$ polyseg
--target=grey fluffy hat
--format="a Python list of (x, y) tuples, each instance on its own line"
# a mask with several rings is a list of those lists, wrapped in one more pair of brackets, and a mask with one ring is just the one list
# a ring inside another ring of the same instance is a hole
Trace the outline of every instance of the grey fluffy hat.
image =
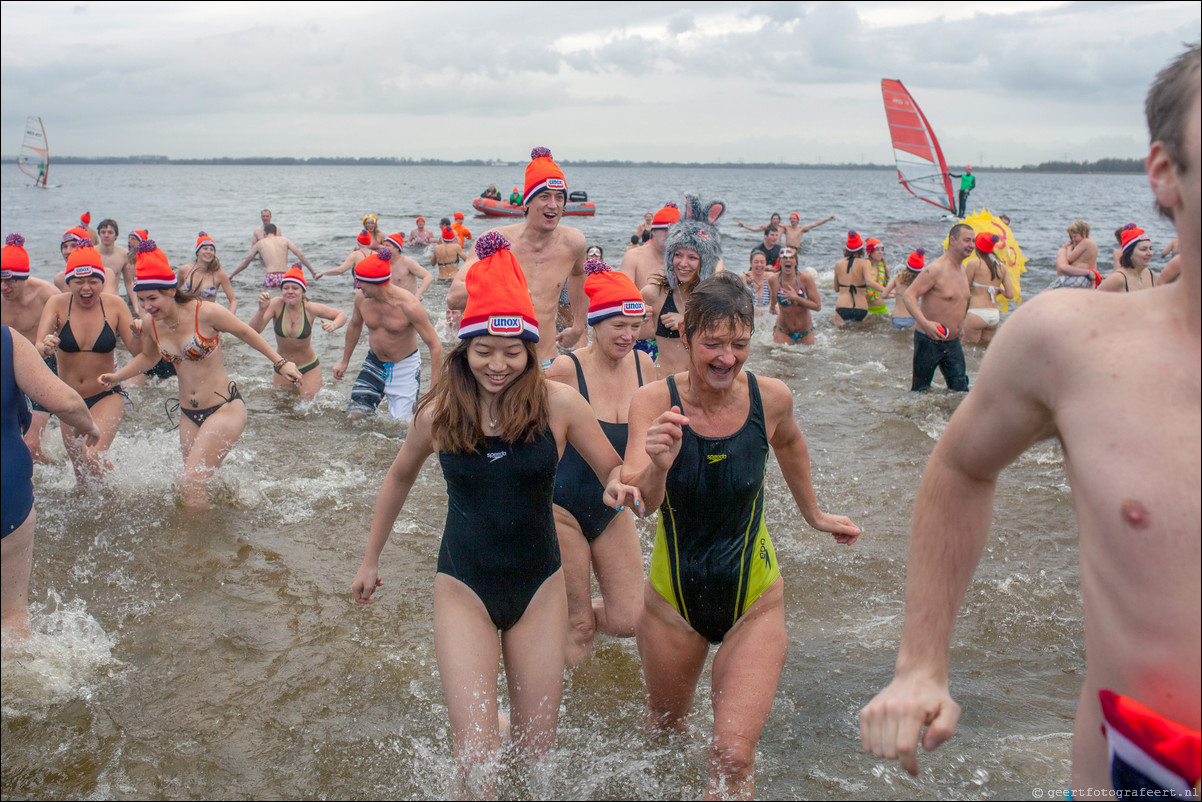
[(704, 202), (695, 195), (686, 195), (682, 218), (670, 227), (664, 246), (664, 259), (665, 275), (670, 287), (674, 291), (678, 285), (672, 266), (673, 255), (680, 247), (696, 251), (700, 257), (699, 281), (714, 274), (721, 255), (721, 242), (716, 223), (726, 209), (725, 201), (719, 200)]

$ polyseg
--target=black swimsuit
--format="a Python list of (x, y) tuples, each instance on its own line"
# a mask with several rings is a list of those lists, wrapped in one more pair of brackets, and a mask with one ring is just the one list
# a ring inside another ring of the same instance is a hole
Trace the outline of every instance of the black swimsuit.
[(662, 318), (663, 314), (678, 312), (674, 298), (674, 291), (669, 289), (667, 296), (660, 311), (660, 317), (657, 321), (656, 336), (674, 339), (680, 339), (680, 332), (674, 328), (670, 329), (663, 323)]
[[(868, 314), (868, 309), (861, 309), (854, 307), (836, 307), (835, 311), (843, 320), (856, 322), (864, 320)], [(842, 284), (841, 286), (849, 289), (853, 304), (855, 303), (856, 293), (857, 289), (864, 289), (867, 297), (867, 284), (860, 285)], [(851, 269), (854, 263), (855, 257), (848, 259), (847, 271), (847, 275), (850, 276)]]
[[(105, 317), (102, 301), (98, 295), (97, 299), (104, 322), (104, 326), (93, 345), (88, 351), (95, 353), (110, 353), (115, 350), (117, 342), (116, 335)], [(79, 345), (70, 326), (70, 317), (74, 295), (69, 300), (69, 306), (66, 320), (59, 333), (59, 350), (68, 353), (79, 353), (85, 351)]]
[(558, 451), (554, 435), (549, 426), (531, 442), (510, 443), (496, 437), (487, 437), (484, 450), (471, 455), (439, 451), (439, 460), (447, 484), (448, 511), (436, 570), (462, 582), (478, 596), (496, 627), (504, 632), (518, 623), (536, 592), (562, 566), (552, 507)]
[[(616, 510), (603, 503), (604, 488), (593, 470), (573, 446), (567, 444), (560, 460), (556, 477), (554, 502), (572, 514), (578, 523), (585, 538), (590, 543), (597, 539), (617, 514)], [(598, 420), (599, 424), (620, 458), (625, 454), (628, 432), (628, 423), (614, 423)], [(581, 366), (576, 356), (569, 351), (568, 355), (575, 364), (579, 392), (587, 401), (589, 397), (585, 379)], [(635, 361), (639, 387), (644, 384), (637, 352)]]

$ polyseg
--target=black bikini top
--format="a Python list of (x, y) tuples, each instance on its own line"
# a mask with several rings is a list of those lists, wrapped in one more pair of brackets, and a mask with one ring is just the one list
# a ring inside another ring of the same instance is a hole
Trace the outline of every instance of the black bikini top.
[[(117, 338), (115, 333), (104, 316), (103, 301), (97, 296), (104, 322), (104, 327), (89, 351), (95, 353), (111, 353), (116, 349)], [(79, 345), (70, 327), (70, 317), (73, 300), (73, 295), (69, 302), (67, 318), (59, 333), (59, 350), (68, 353), (79, 353), (84, 351)]]

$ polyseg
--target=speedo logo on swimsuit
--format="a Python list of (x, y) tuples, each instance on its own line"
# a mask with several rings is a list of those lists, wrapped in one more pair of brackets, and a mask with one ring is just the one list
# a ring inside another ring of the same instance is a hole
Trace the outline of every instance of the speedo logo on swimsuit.
[(486, 455), (490, 462), (495, 462), (504, 457), (507, 456), (508, 451), (500, 451), (498, 452), (490, 452), (486, 454)]
[(566, 190), (566, 183), (564, 179), (558, 178), (548, 178), (545, 183), (546, 189), (557, 190)]
[(631, 316), (641, 316), (645, 314), (645, 309), (643, 301), (625, 301), (623, 305), (623, 314)]
[(491, 316), (488, 320), (488, 330), (490, 334), (501, 336), (511, 336), (520, 335), (523, 330), (523, 319), (519, 316)]
[(720, 454), (718, 455), (707, 455), (708, 464), (712, 465), (722, 461), (727, 458), (727, 454)]

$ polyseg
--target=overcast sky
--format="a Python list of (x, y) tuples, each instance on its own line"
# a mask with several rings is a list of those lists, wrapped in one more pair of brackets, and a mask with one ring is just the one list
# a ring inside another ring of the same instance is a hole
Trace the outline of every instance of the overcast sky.
[(817, 3), (813, 2), (631, 3), (189, 3), (2, 3), (0, 153), (16, 155), (28, 114), (44, 118), (52, 154), (88, 156), (154, 154), (175, 157), (262, 156), (368, 156), (525, 161), (533, 145), (548, 145), (559, 160), (601, 159), (679, 161), (892, 162), (879, 79), (896, 77), (905, 83), (933, 125), (950, 162), (1015, 166), (1052, 159), (1142, 158), (1148, 150), (1141, 103), (1154, 73), (1200, 34), (1198, 2)]

